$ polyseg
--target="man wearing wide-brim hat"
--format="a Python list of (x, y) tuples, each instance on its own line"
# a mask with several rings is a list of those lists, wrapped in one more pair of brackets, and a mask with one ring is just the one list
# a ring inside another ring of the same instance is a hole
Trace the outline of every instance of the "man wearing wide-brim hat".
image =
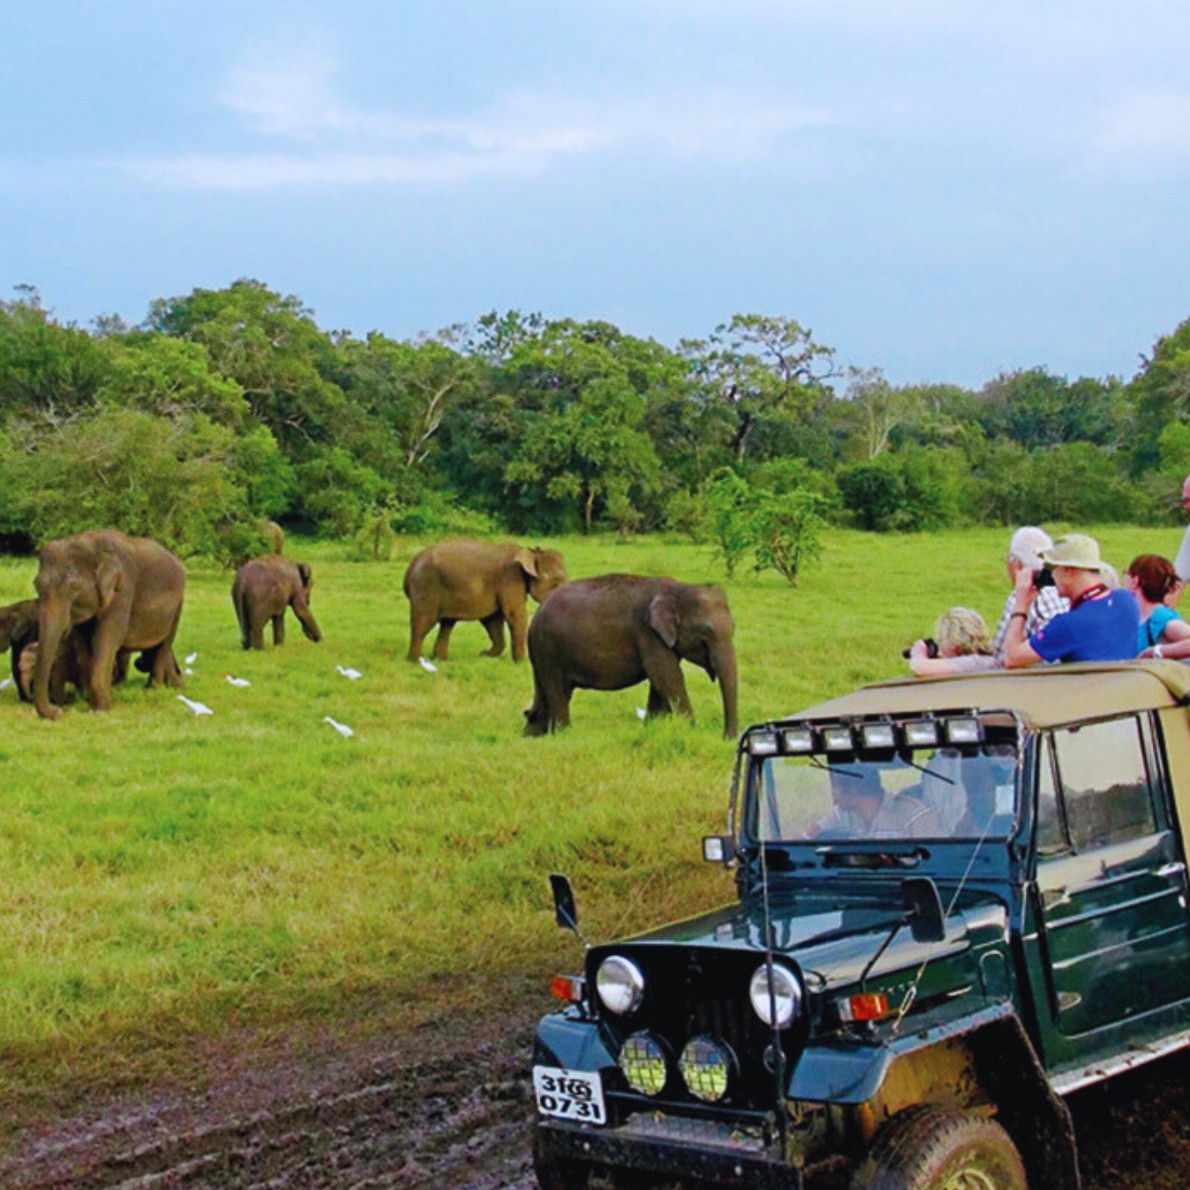
[(1135, 657), (1139, 611), (1130, 591), (1110, 588), (1104, 580), (1106, 565), (1101, 559), (1098, 541), (1083, 534), (1070, 534), (1058, 539), (1040, 558), (1051, 568), (1057, 591), (1071, 602), (1069, 611), (1056, 616), (1030, 636), (1025, 637), (1025, 624), (1035, 593), (1030, 572), (1021, 572), (1016, 581), (1014, 607), (1005, 642), (1005, 662), (1008, 668), (1027, 667), (1041, 662), (1096, 661), (1126, 660)]

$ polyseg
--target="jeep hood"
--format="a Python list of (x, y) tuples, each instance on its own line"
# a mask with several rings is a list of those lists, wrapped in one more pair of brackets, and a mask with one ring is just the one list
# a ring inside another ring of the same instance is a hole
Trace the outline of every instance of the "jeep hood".
[[(840, 898), (837, 891), (773, 895), (769, 904), (774, 953), (796, 960), (816, 992), (855, 983), (903, 915), (899, 883), (884, 888)], [(969, 889), (945, 918), (945, 939), (938, 942), (917, 942), (908, 926), (902, 924), (869, 975), (874, 977), (945, 958), (953, 958), (969, 950), (1007, 939), (1009, 922), (1006, 906), (992, 895)], [(758, 896), (687, 920), (680, 921), (600, 950), (623, 952), (651, 946), (702, 948), (764, 953), (764, 903)], [(954, 894), (943, 890), (944, 906)]]

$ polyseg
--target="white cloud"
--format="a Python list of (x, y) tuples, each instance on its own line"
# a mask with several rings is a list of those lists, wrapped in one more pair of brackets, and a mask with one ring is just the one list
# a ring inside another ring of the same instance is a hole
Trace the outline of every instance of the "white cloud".
[(268, 148), (131, 159), (118, 166), (141, 180), (192, 189), (256, 190), (273, 187), (386, 185), (459, 182), (482, 176), (541, 173), (560, 159), (615, 149), (719, 160), (764, 157), (792, 132), (836, 122), (829, 114), (790, 102), (788, 98), (736, 90), (663, 92), (604, 100), (594, 97), (582, 100), (523, 92), (511, 94), (488, 111), (464, 117), (439, 118), (363, 110), (342, 99), (336, 87), (338, 64), (327, 55), (303, 50), (283, 61), (234, 68), (216, 94), (220, 103), (238, 119), (245, 134), (269, 142)]

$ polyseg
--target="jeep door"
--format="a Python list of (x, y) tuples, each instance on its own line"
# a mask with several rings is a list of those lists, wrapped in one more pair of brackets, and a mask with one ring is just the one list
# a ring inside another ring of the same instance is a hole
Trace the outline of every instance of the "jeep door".
[(1044, 1043), (1051, 1064), (1083, 1057), (1145, 1035), (1154, 1026), (1144, 1015), (1190, 995), (1190, 917), (1187, 913), (1187, 875), (1171, 815), (1158, 735), (1148, 714), (1077, 725), (1047, 733), (1037, 741), (1037, 863), (1030, 910), (1035, 929), (1026, 931), (1026, 946), (1037, 949), (1030, 964), (1036, 977), (1042, 976), (1050, 1021)]

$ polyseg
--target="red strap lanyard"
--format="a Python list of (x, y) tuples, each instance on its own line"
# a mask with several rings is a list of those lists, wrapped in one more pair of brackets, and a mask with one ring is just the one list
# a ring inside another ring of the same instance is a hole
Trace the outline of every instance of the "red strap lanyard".
[(1104, 583), (1099, 583), (1094, 585), (1081, 594), (1076, 597), (1071, 601), (1070, 610), (1072, 611), (1081, 606), (1084, 602), (1098, 598), (1109, 593), (1109, 589)]

